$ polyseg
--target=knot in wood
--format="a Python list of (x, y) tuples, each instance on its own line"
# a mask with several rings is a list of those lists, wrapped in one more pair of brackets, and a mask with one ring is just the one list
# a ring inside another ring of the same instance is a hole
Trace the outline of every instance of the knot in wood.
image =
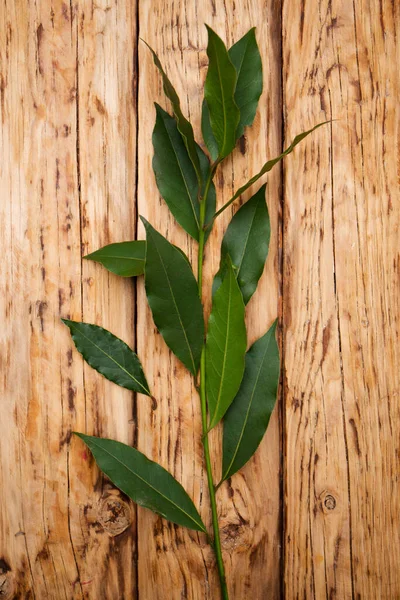
[(131, 505), (117, 493), (115, 494), (109, 495), (100, 501), (98, 519), (104, 530), (112, 536), (117, 536), (124, 532), (132, 523)]
[(336, 507), (336, 499), (331, 494), (327, 494), (325, 497), (324, 501), (324, 505), (327, 510), (330, 511), (334, 510)]
[(2, 559), (0, 559), (0, 600), (10, 600), (15, 597), (14, 592), (14, 578), (11, 572), (9, 565)]
[(241, 522), (239, 523), (229, 523), (221, 528), (221, 538), (223, 549), (228, 552), (244, 552), (251, 548), (253, 543), (253, 534), (247, 522)]

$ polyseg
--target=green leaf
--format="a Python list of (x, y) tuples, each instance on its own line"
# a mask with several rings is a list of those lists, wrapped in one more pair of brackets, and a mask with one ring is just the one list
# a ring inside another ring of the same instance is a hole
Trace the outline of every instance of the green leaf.
[(101, 263), (106, 268), (111, 272), (124, 277), (130, 277), (142, 275), (144, 273), (145, 253), (145, 241), (128, 241), (126, 242), (116, 243), (105, 246), (90, 254), (83, 257), (86, 259)]
[(147, 242), (145, 273), (145, 284), (147, 297), (153, 316), (155, 324), (169, 347), (194, 376), (198, 371), (203, 343), (204, 327), (202, 304), (199, 298), (197, 284), (190, 265), (181, 252), (154, 229), (147, 220), (141, 217), (146, 230)]
[(259, 445), (266, 431), (270, 417), (275, 405), (280, 369), (279, 353), (275, 336), (276, 320), (267, 333), (254, 343), (246, 355), (245, 371), (239, 391), (226, 414), (224, 420), (222, 481), (230, 477), (235, 473), (252, 457)]
[(197, 145), (194, 138), (193, 128), (189, 121), (185, 118), (181, 110), (179, 98), (173, 86), (167, 76), (158, 57), (152, 48), (145, 42), (144, 42), (151, 52), (152, 53), (154, 62), (162, 76), (164, 93), (171, 102), (178, 129), (181, 134), (189, 156), (194, 168), (198, 181), (200, 186), (202, 182), (201, 168), (197, 150)]
[[(304, 138), (323, 125), (332, 122), (330, 121), (326, 121), (317, 125), (311, 129), (296, 136), (292, 142), (284, 152), (277, 157), (266, 162), (259, 172), (251, 178), (248, 182), (238, 189), (234, 195), (225, 205), (215, 213), (214, 218), (215, 218), (225, 210), (254, 183), (273, 168), (278, 162), (293, 151), (293, 150)], [(209, 221), (206, 225), (211, 225)]]
[(150, 390), (137, 355), (131, 350), (127, 344), (102, 327), (91, 324), (72, 321), (67, 319), (62, 319), (63, 323), (70, 329), (71, 335), (77, 349), (89, 365), (111, 381), (124, 388), (150, 396)]
[(211, 126), (210, 120), (210, 116), (207, 103), (204, 98), (202, 105), (202, 112), (201, 123), (202, 133), (203, 139), (213, 161), (217, 161), (219, 151), (218, 150), (218, 145), (215, 139)]
[(236, 140), (236, 131), (240, 117), (239, 110), (234, 99), (237, 77), (236, 71), (229, 57), (228, 52), (222, 40), (211, 28), (207, 26), (208, 38), (207, 54), (209, 59), (209, 65), (204, 89), (205, 97), (210, 115), (211, 128), (218, 145), (218, 159), (221, 160), (229, 154), (235, 146)]
[[(245, 126), (249, 126), (253, 123), (257, 108), (258, 102), (262, 92), (263, 82), (262, 65), (261, 58), (255, 36), (255, 28), (254, 27), (229, 49), (228, 54), (230, 59), (236, 70), (237, 76), (237, 80), (234, 95), (234, 99), (240, 112), (240, 119), (236, 131), (235, 138), (237, 139), (243, 135)], [(205, 99), (202, 106), (202, 130), (203, 138), (207, 148), (210, 153), (212, 160), (216, 160), (218, 156), (218, 145), (216, 141), (211, 127), (209, 109)]]
[(149, 509), (172, 522), (185, 527), (206, 533), (206, 529), (194, 504), (182, 486), (171, 474), (158, 464), (150, 460), (141, 452), (125, 444), (109, 439), (104, 439), (79, 433), (75, 434), (85, 442), (92, 453), (99, 468), (112, 482), (116, 486), (139, 505)]
[(256, 289), (258, 281), (262, 274), (268, 253), (270, 234), (270, 224), (268, 212), (265, 200), (265, 191), (266, 185), (263, 185), (258, 192), (239, 209), (232, 219), (223, 238), (221, 249), (221, 263), (219, 272), (215, 276), (213, 284), (213, 295), (221, 285), (225, 269), (225, 257), (229, 255), (236, 269), (236, 275), (243, 297), (244, 303), (247, 304)]
[(253, 123), (256, 112), (259, 99), (261, 95), (263, 86), (262, 63), (255, 35), (255, 28), (252, 28), (236, 43), (229, 50), (229, 56), (237, 72), (237, 82), (234, 97), (236, 103), (240, 111), (240, 120), (236, 132), (236, 139), (242, 136), (244, 131), (245, 126), (249, 126)]
[(214, 295), (211, 314), (209, 318), (206, 345), (206, 387), (210, 420), (209, 429), (213, 428), (222, 418), (233, 400), (239, 388), (244, 370), (244, 360), (246, 349), (245, 309), (243, 300), (229, 256), (227, 256), (227, 272), (221, 286)]
[[(156, 104), (156, 121), (152, 136), (154, 150), (153, 167), (158, 188), (161, 194), (175, 218), (188, 234), (198, 241), (199, 237), (199, 214), (200, 210), (198, 198), (199, 194), (199, 185), (194, 168), (174, 118)], [(201, 169), (203, 182), (207, 179), (208, 172), (210, 167), (208, 158), (196, 143), (197, 151)], [(208, 195), (206, 213), (211, 219), (215, 211), (216, 195), (214, 184), (211, 184)]]

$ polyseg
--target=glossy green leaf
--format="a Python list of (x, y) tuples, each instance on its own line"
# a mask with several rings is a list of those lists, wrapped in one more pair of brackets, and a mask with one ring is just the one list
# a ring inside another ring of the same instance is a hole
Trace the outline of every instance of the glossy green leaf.
[[(153, 166), (158, 188), (161, 194), (178, 223), (183, 227), (188, 234), (198, 241), (199, 237), (199, 185), (194, 168), (174, 118), (156, 104), (156, 121), (153, 133), (153, 145), (154, 149)], [(215, 211), (216, 195), (214, 184), (211, 184), (208, 195), (206, 215), (211, 219)], [(202, 181), (206, 180), (210, 166), (208, 159), (200, 147), (196, 145), (202, 174)]]
[(243, 297), (244, 303), (247, 304), (256, 289), (258, 281), (262, 274), (267, 256), (270, 236), (270, 222), (265, 199), (265, 191), (266, 185), (263, 185), (258, 192), (239, 209), (232, 219), (223, 238), (221, 249), (221, 266), (214, 279), (213, 286), (213, 295), (221, 285), (225, 269), (225, 257), (229, 255), (236, 270), (236, 275)]
[(246, 345), (245, 309), (242, 295), (229, 257), (226, 257), (227, 265), (226, 274), (221, 286), (214, 295), (211, 314), (209, 318), (206, 345), (206, 388), (210, 420), (209, 429), (213, 428), (222, 418), (233, 400), (239, 388), (243, 376)]
[(266, 431), (270, 417), (275, 405), (280, 369), (278, 345), (275, 338), (276, 322), (271, 326), (267, 333), (255, 342), (246, 354), (245, 370), (239, 391), (226, 414), (224, 420), (223, 447), (223, 481), (235, 473), (252, 457), (259, 445)]
[(194, 376), (198, 371), (203, 343), (204, 329), (203, 312), (201, 302), (199, 298), (197, 284), (190, 265), (181, 252), (153, 228), (147, 220), (142, 217), (147, 236), (146, 262), (145, 269), (145, 284), (147, 297), (153, 316), (155, 324), (169, 347)]
[(86, 259), (101, 263), (106, 268), (110, 271), (122, 277), (130, 277), (142, 275), (144, 273), (145, 253), (145, 242), (135, 240), (107, 245), (92, 253), (83, 257)]
[(236, 142), (236, 131), (240, 117), (239, 110), (234, 99), (237, 77), (236, 70), (229, 57), (228, 52), (222, 40), (211, 28), (207, 26), (208, 38), (207, 54), (209, 59), (209, 64), (204, 88), (205, 98), (209, 112), (212, 131), (218, 146), (218, 158), (221, 160), (233, 150)]
[(201, 123), (202, 133), (203, 139), (213, 161), (216, 161), (218, 157), (218, 145), (216, 141), (211, 127), (210, 118), (208, 107), (206, 100), (204, 98), (202, 105), (202, 110)]
[(72, 321), (67, 319), (61, 319), (70, 330), (71, 335), (77, 349), (89, 365), (111, 381), (124, 388), (150, 396), (150, 390), (137, 355), (133, 352), (127, 344), (104, 328), (91, 324)]
[(311, 129), (296, 136), (292, 142), (284, 152), (277, 157), (266, 162), (258, 173), (251, 178), (248, 182), (238, 189), (232, 198), (220, 209), (215, 214), (215, 218), (227, 208), (252, 185), (261, 177), (272, 169), (279, 161), (292, 152), (295, 147), (307, 136), (323, 125), (332, 122), (330, 121), (326, 121), (317, 125)]
[(158, 464), (148, 459), (144, 454), (133, 448), (117, 441), (76, 433), (85, 443), (92, 453), (99, 468), (112, 482), (116, 486), (135, 502), (140, 505), (151, 510), (172, 522), (197, 531), (206, 532), (206, 529), (194, 504), (182, 486), (171, 474)]
[[(228, 53), (232, 63), (236, 69), (237, 79), (234, 95), (234, 99), (240, 112), (240, 119), (236, 131), (235, 138), (237, 139), (242, 136), (245, 128), (253, 123), (256, 112), (259, 99), (262, 92), (263, 82), (262, 65), (261, 58), (255, 36), (255, 28), (253, 28), (229, 49)], [(216, 141), (211, 127), (209, 110), (205, 99), (202, 106), (202, 130), (203, 138), (207, 148), (210, 153), (212, 160), (216, 160), (218, 156), (218, 145)]]
[(242, 137), (245, 126), (249, 126), (253, 123), (256, 112), (259, 99), (261, 95), (263, 86), (262, 63), (255, 35), (255, 28), (252, 28), (236, 43), (229, 49), (229, 56), (237, 72), (237, 80), (234, 97), (236, 103), (240, 112), (240, 120), (236, 132), (236, 138)]
[(178, 129), (181, 134), (189, 156), (194, 168), (200, 186), (202, 182), (201, 168), (192, 126), (188, 120), (183, 115), (180, 105), (180, 101), (176, 91), (167, 76), (158, 57), (152, 48), (145, 42), (144, 42), (150, 50), (155, 64), (162, 76), (164, 93), (171, 102)]

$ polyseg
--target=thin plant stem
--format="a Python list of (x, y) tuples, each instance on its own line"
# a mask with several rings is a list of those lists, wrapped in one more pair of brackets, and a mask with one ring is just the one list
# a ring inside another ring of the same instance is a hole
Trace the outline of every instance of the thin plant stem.
[[(207, 476), (212, 517), (213, 532), (214, 536), (212, 547), (215, 553), (219, 576), (222, 596), (222, 600), (229, 600), (224, 565), (223, 561), (219, 528), (215, 490), (214, 486), (208, 436), (207, 415), (205, 359), (205, 347), (203, 346), (200, 365), (200, 381), (199, 390), (201, 405), (202, 429), (202, 439)], [(198, 287), (200, 299), (202, 299), (203, 265), (204, 254), (205, 232), (204, 227), (207, 197), (210, 185), (218, 163), (214, 163), (210, 169), (210, 173), (206, 182), (203, 196), (200, 202), (200, 223), (198, 257)]]

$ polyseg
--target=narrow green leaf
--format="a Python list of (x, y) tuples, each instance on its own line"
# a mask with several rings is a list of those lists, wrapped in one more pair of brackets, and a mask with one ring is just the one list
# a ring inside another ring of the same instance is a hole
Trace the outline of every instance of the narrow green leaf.
[(265, 335), (255, 342), (246, 354), (245, 371), (239, 391), (226, 414), (224, 420), (223, 447), (223, 481), (235, 473), (252, 457), (259, 445), (266, 431), (270, 417), (275, 405), (280, 369), (279, 353), (275, 336), (276, 320), (272, 326)]
[(127, 344), (102, 327), (91, 324), (72, 321), (67, 319), (62, 319), (63, 323), (70, 329), (71, 335), (77, 349), (89, 365), (111, 381), (124, 388), (150, 396), (150, 390), (137, 355), (131, 350)]
[(240, 117), (240, 113), (234, 99), (237, 77), (236, 71), (229, 57), (228, 52), (222, 40), (211, 28), (207, 26), (208, 38), (207, 54), (209, 59), (209, 65), (204, 89), (205, 97), (210, 115), (211, 128), (218, 145), (218, 157), (220, 161), (233, 150), (236, 142), (236, 131)]
[(147, 220), (141, 217), (146, 230), (147, 242), (145, 273), (145, 284), (147, 297), (153, 316), (155, 324), (169, 347), (194, 376), (198, 371), (203, 343), (204, 329), (203, 312), (201, 302), (199, 298), (197, 284), (190, 265), (181, 252), (154, 229)]
[(256, 289), (258, 281), (262, 274), (267, 256), (270, 236), (270, 223), (265, 198), (266, 184), (261, 187), (259, 191), (239, 209), (232, 219), (223, 238), (221, 249), (221, 262), (220, 269), (214, 278), (213, 287), (213, 295), (222, 283), (225, 269), (225, 259), (228, 254), (236, 268), (236, 275), (243, 297), (244, 303), (247, 304)]
[(106, 268), (111, 272), (124, 277), (130, 277), (142, 275), (144, 273), (145, 253), (145, 242), (135, 240), (107, 245), (92, 253), (83, 257), (86, 259), (101, 263)]
[[(199, 185), (194, 168), (174, 118), (156, 104), (156, 121), (152, 136), (154, 150), (153, 167), (158, 188), (161, 194), (175, 218), (188, 234), (198, 241), (199, 237), (199, 214), (200, 210), (198, 198), (199, 194)], [(197, 144), (196, 145), (202, 176), (202, 180), (205, 181), (210, 167), (208, 158)], [(214, 184), (211, 184), (207, 200), (207, 208), (206, 213), (211, 219), (215, 211), (216, 195)]]
[(252, 28), (237, 42), (229, 49), (229, 56), (237, 72), (237, 82), (234, 97), (236, 103), (240, 111), (240, 120), (236, 132), (236, 139), (242, 136), (245, 128), (253, 123), (257, 108), (258, 102), (262, 92), (263, 85), (262, 62), (255, 35), (255, 28)]
[(239, 388), (243, 376), (246, 347), (245, 310), (243, 299), (229, 256), (227, 256), (227, 272), (221, 286), (214, 295), (211, 314), (209, 318), (206, 345), (206, 387), (210, 420), (209, 429), (213, 428), (222, 418), (233, 400)]
[(197, 531), (206, 532), (205, 526), (194, 504), (182, 486), (171, 474), (158, 464), (150, 460), (141, 452), (125, 444), (109, 439), (104, 439), (79, 433), (75, 434), (85, 442), (92, 453), (99, 468), (112, 482), (116, 486), (139, 505), (149, 509), (172, 522)]
[[(232, 63), (236, 69), (237, 79), (234, 95), (234, 99), (240, 112), (240, 119), (236, 131), (235, 138), (237, 139), (242, 136), (246, 126), (252, 125), (256, 112), (259, 99), (262, 92), (263, 82), (262, 65), (261, 58), (255, 36), (255, 28), (253, 28), (229, 49), (228, 53)], [(202, 130), (203, 138), (207, 148), (210, 153), (212, 160), (216, 160), (218, 156), (218, 145), (216, 141), (211, 127), (209, 109), (205, 99), (202, 106)]]
[[(326, 121), (317, 125), (311, 129), (296, 136), (292, 142), (285, 151), (277, 157), (266, 162), (258, 173), (252, 177), (249, 181), (237, 190), (233, 197), (216, 212), (214, 218), (215, 218), (225, 210), (254, 183), (273, 168), (278, 162), (293, 151), (293, 150), (304, 138), (323, 125), (332, 122), (330, 121)], [(211, 224), (209, 221), (207, 225)]]
[(218, 150), (218, 145), (215, 139), (211, 126), (210, 120), (210, 116), (207, 103), (204, 98), (202, 105), (202, 110), (201, 123), (202, 133), (203, 139), (213, 161), (217, 161), (219, 151)]
[(197, 145), (194, 138), (193, 128), (189, 121), (184, 116), (181, 110), (179, 98), (173, 86), (167, 76), (156, 53), (154, 51), (146, 42), (144, 42), (151, 52), (152, 53), (154, 62), (162, 76), (164, 93), (171, 102), (178, 129), (181, 134), (189, 156), (194, 168), (199, 184), (201, 186), (202, 178), (199, 158), (197, 151)]

